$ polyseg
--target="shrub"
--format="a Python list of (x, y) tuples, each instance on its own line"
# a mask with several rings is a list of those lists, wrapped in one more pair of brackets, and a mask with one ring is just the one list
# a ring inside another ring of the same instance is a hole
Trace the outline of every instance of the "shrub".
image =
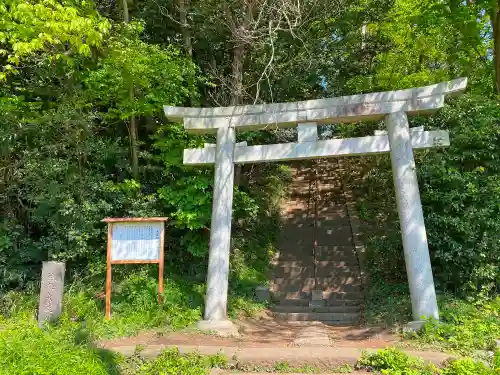
[(357, 368), (364, 368), (373, 371), (379, 371), (383, 374), (400, 375), (430, 375), (437, 374), (438, 372), (437, 368), (430, 364), (425, 365), (422, 359), (410, 356), (393, 348), (389, 348), (373, 353), (364, 352), (357, 364)]
[(438, 368), (431, 364), (424, 364), (423, 360), (419, 358), (410, 356), (393, 348), (389, 348), (370, 354), (365, 352), (355, 367), (375, 371), (379, 371), (383, 374), (398, 375), (497, 375), (500, 368), (496, 363), (496, 359), (499, 354), (495, 352), (492, 368), (487, 364), (480, 361), (475, 361), (470, 358), (465, 358), (454, 360), (449, 363), (442, 369)]
[(205, 357), (197, 353), (192, 353), (184, 355), (181, 355), (177, 349), (165, 350), (158, 358), (153, 361), (146, 363), (137, 370), (136, 375), (202, 375), (209, 374), (211, 367), (223, 368), (227, 366), (227, 359), (223, 356), (219, 354), (218, 355)]
[(481, 362), (475, 361), (470, 358), (466, 358), (454, 361), (453, 361), (442, 371), (442, 375), (495, 375), (494, 370), (489, 367)]
[(500, 297), (495, 298), (497, 299), (487, 302), (483, 302), (476, 305), (468, 302), (454, 299), (441, 300), (440, 307), (441, 322), (430, 321), (426, 322), (422, 331), (413, 336), (418, 340), (425, 343), (437, 343), (447, 349), (464, 353), (469, 353), (473, 350), (494, 350), (496, 346), (496, 341), (500, 335)]
[(371, 286), (367, 294), (367, 300), (365, 312), (365, 318), (368, 324), (381, 324), (392, 325), (395, 323), (403, 323), (410, 320), (412, 312), (408, 286), (403, 284), (389, 284), (376, 279), (372, 281)]

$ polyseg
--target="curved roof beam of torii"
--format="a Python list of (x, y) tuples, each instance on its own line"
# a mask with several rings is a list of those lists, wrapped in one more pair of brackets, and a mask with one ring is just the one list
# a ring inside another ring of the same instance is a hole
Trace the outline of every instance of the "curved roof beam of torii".
[(293, 127), (302, 122), (315, 122), (319, 124), (340, 123), (346, 123), (381, 119), (387, 114), (402, 110), (411, 115), (431, 113), (444, 105), (444, 95), (458, 93), (466, 89), (467, 83), (467, 78), (459, 78), (454, 80), (424, 87), (393, 91), (348, 96), (296, 102), (209, 108), (193, 108), (168, 106), (164, 107), (165, 115), (170, 121), (183, 122), (186, 130), (192, 133), (215, 133), (217, 128), (231, 126), (241, 130), (261, 130), (286, 127)]

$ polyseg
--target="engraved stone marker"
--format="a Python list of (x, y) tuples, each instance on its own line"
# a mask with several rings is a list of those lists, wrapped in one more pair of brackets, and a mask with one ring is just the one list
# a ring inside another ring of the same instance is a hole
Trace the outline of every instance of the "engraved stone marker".
[(62, 309), (63, 292), (64, 286), (65, 263), (49, 261), (44, 263), (43, 261), (41, 286), (38, 317), (38, 323), (39, 327), (43, 326), (45, 322), (55, 320), (61, 315)]

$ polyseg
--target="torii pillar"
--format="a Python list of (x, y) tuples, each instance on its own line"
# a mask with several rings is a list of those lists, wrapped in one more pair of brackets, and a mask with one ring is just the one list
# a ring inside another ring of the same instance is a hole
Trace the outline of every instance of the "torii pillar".
[[(420, 327), (423, 318), (439, 318), (424, 220), (413, 154), (413, 149), (449, 146), (449, 133), (441, 130), (425, 131), (421, 128), (409, 128), (407, 115), (427, 115), (443, 106), (445, 95), (459, 93), (466, 88), (467, 78), (460, 78), (455, 80), (434, 85), (404, 90), (289, 103), (210, 108), (186, 108), (164, 106), (165, 114), (169, 120), (183, 122), (186, 130), (195, 133), (217, 133), (217, 146), (184, 150), (184, 164), (199, 165), (215, 164), (214, 192), (204, 319), (197, 324), (200, 329), (227, 335), (238, 334), (232, 322), (227, 319), (227, 303), (234, 172), (234, 164), (252, 163), (386, 153), (390, 152), (403, 247), (412, 303), (413, 327)], [(235, 144), (235, 130), (264, 130), (270, 127), (298, 127), (299, 133), (323, 124), (358, 122), (365, 120), (384, 120), (387, 128), (387, 133), (378, 131), (375, 136), (319, 141), (303, 132), (297, 143), (249, 146), (245, 144)]]
[(235, 129), (229, 126), (217, 128), (217, 140), (215, 156), (215, 168), (212, 215), (210, 235), (209, 258), (207, 277), (207, 288), (205, 301), (204, 320), (198, 322), (198, 328), (205, 331), (215, 331), (227, 335), (236, 335), (237, 331), (231, 321), (227, 319), (227, 302), (230, 250), (234, 175), (234, 167)]
[(410, 137), (410, 130), (407, 117), (405, 112), (400, 111), (386, 115), (385, 122), (387, 128), (391, 152), (391, 161), (398, 213), (399, 215), (404, 255), (412, 305), (412, 312), (415, 328), (419, 328), (422, 317), (431, 317), (439, 321), (439, 315), (436, 297), (423, 212), (416, 173), (416, 169)]

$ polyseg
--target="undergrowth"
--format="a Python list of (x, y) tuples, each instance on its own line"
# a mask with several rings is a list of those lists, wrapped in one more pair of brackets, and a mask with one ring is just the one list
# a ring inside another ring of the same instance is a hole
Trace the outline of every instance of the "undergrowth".
[(500, 368), (499, 353), (497, 353), (486, 362), (480, 361), (476, 361), (470, 358), (464, 358), (451, 361), (441, 368), (429, 363), (425, 363), (421, 358), (411, 356), (407, 354), (392, 348), (388, 348), (372, 353), (365, 352), (357, 363), (356, 368), (380, 372), (381, 374), (400, 375), (495, 375), (500, 373)]
[(0, 320), (1, 327), (0, 334), (0, 374), (11, 375), (29, 374), (34, 375), (44, 375), (55, 374), (59, 375), (82, 374), (95, 375), (108, 374), (119, 375), (118, 365), (120, 358), (110, 352), (96, 348), (89, 345), (92, 339), (86, 330), (79, 324), (68, 322), (62, 327), (48, 327), (44, 330), (37, 327), (36, 322), (32, 317), (17, 315), (15, 319)]
[[(500, 296), (489, 300), (471, 301), (461, 300), (449, 295), (439, 295), (438, 301), (440, 316), (440, 322), (428, 320), (420, 332), (406, 332), (404, 336), (416, 344), (435, 347), (444, 350), (468, 354), (474, 350), (495, 350), (496, 342), (500, 337)], [(365, 313), (365, 318), (368, 324), (377, 325), (383, 324), (388, 326), (401, 325), (411, 320), (411, 303), (407, 286), (398, 284), (393, 285), (374, 282), (368, 294)]]
[[(121, 336), (130, 336), (146, 329), (178, 330), (189, 326), (202, 318), (203, 298), (205, 291), (205, 284), (175, 279), (165, 279), (165, 290), (159, 304), (157, 298), (157, 279), (151, 276), (145, 268), (132, 273), (113, 286), (112, 297), (112, 320), (104, 320), (104, 295), (101, 290), (90, 286), (75, 284), (67, 289), (64, 296), (63, 312), (56, 326), (64, 326), (69, 323), (78, 324), (89, 332), (97, 339), (103, 339)], [(36, 318), (38, 296), (19, 292), (10, 292), (0, 297), (0, 317), (25, 322)], [(231, 317), (250, 316), (259, 312), (265, 306), (255, 301), (252, 290), (240, 287), (230, 292), (228, 306), (228, 312)]]
[(144, 360), (140, 355), (128, 359), (121, 365), (121, 373), (124, 375), (165, 375), (169, 374), (176, 375), (202, 375), (209, 374), (212, 368), (227, 368), (227, 359), (223, 354), (218, 354), (211, 356), (203, 356), (195, 352), (183, 355), (176, 348), (164, 351), (155, 359), (151, 361)]
[(427, 344), (436, 344), (447, 350), (468, 354), (475, 350), (485, 350), (492, 351), (496, 349), (497, 345), (497, 341), (500, 337), (500, 297), (490, 301), (485, 301), (475, 304), (460, 300), (450, 298), (441, 300), (440, 307), (440, 322), (429, 320), (425, 323), (423, 330), (417, 333), (410, 333), (406, 336), (419, 342)]
[(34, 319), (27, 318), (23, 319), (0, 320), (0, 375), (7, 375), (118, 375), (157, 375), (161, 374), (184, 375), (202, 375), (209, 374), (210, 369), (217, 367), (221, 368), (227, 366), (227, 360), (223, 355), (207, 356), (202, 356), (196, 353), (181, 356), (177, 349), (167, 350), (154, 360), (148, 361), (141, 357), (139, 353), (128, 358), (94, 346), (92, 335), (78, 322), (67, 321), (57, 326), (48, 325), (42, 329), (38, 328)]

